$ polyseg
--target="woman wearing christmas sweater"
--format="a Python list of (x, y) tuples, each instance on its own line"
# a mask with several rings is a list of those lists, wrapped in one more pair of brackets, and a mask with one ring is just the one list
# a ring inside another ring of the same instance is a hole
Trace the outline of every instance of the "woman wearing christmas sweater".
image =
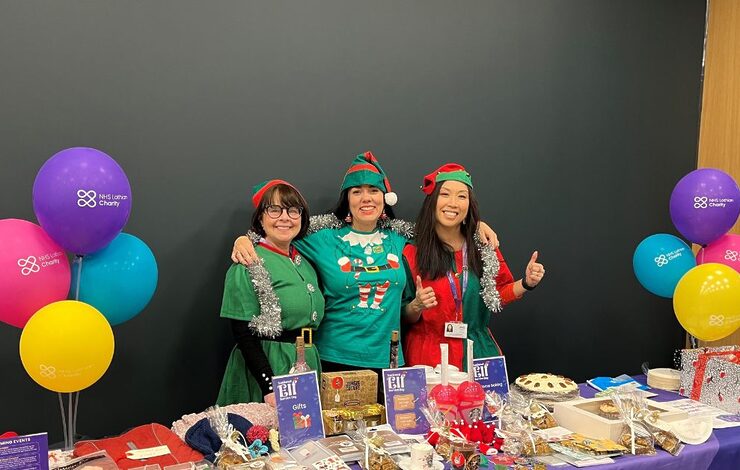
[(417, 220), (415, 245), (408, 245), (404, 250), (404, 262), (408, 277), (415, 281), (407, 283), (404, 295), (405, 320), (411, 324), (404, 338), (403, 347), (407, 365), (425, 365), (434, 366), (440, 363), (440, 343), (449, 343), (449, 362), (462, 369), (464, 363), (465, 337), (474, 340), (474, 357), (496, 356), (502, 354), (488, 327), (490, 313), (499, 311), (503, 305), (521, 298), (524, 294), (538, 285), (545, 273), (543, 265), (537, 262), (538, 252), (534, 252), (526, 268), (525, 278), (515, 281), (500, 251), (477, 242), (474, 228), (480, 219), (470, 174), (460, 165), (449, 162), (425, 177), (421, 190), (427, 194)]
[[(412, 224), (394, 219), (391, 207), (397, 200), (396, 194), (392, 192), (386, 175), (370, 151), (356, 156), (344, 177), (338, 202), (332, 213), (311, 218), (309, 233), (295, 244), (298, 249), (315, 266), (320, 278), (326, 302), (324, 320), (313, 338), (321, 355), (323, 372), (358, 369), (372, 369), (378, 371), (389, 366), (391, 332), (400, 329), (402, 293), (408, 281), (401, 263), (403, 249), (413, 235)], [(254, 260), (249, 237), (238, 237), (231, 259), (247, 265)], [(486, 226), (480, 229), (494, 243), (496, 235)], [(399, 352), (399, 366), (404, 363), (403, 355)]]
[[(230, 319), (233, 333), (237, 343), (230, 356), (217, 401), (219, 405), (263, 401), (274, 404), (271, 380), (273, 376), (287, 374), (296, 360), (296, 337), (301, 335), (304, 328), (316, 329), (324, 316), (324, 299), (318, 287), (317, 275), (311, 264), (303, 260), (294, 245), (307, 232), (309, 216), (305, 199), (293, 186), (283, 180), (271, 180), (255, 187), (252, 202), (256, 209), (252, 219), (252, 229), (259, 238), (255, 251), (263, 261), (247, 267), (235, 263), (227, 272), (220, 316)], [(315, 347), (306, 347), (304, 360), (313, 369), (320, 371), (319, 357)]]

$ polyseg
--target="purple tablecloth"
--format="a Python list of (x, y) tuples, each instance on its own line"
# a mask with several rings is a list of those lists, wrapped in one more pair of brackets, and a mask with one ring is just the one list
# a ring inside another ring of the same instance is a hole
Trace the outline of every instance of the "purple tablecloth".
[[(675, 469), (698, 470), (740, 470), (740, 426), (735, 428), (715, 429), (709, 440), (701, 445), (687, 445), (678, 456), (673, 456), (662, 450), (657, 450), (657, 455), (651, 456), (635, 456), (629, 455), (616, 458), (613, 464), (597, 466), (592, 468), (608, 470), (652, 470)], [(650, 399), (660, 402), (665, 402), (684, 398), (673, 392), (654, 389), (650, 390), (659, 395)], [(586, 384), (580, 384), (580, 395), (585, 398), (592, 398), (597, 391)], [(645, 376), (634, 376), (640, 383), (646, 383)], [(547, 467), (553, 469), (561, 469), (570, 467)]]

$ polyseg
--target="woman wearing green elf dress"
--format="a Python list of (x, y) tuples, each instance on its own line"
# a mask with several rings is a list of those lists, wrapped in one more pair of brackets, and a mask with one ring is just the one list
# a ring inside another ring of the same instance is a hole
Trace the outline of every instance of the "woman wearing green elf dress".
[[(263, 401), (275, 405), (271, 382), (272, 376), (288, 374), (296, 359), (295, 337), (302, 336), (302, 328), (316, 329), (324, 316), (324, 299), (320, 291), (316, 272), (309, 262), (304, 261), (293, 245), (293, 241), (302, 238), (307, 232), (309, 215), (306, 201), (296, 188), (283, 180), (271, 180), (255, 187), (252, 202), (256, 209), (252, 219), (252, 230), (261, 237), (255, 249), (262, 261), (246, 267), (239, 264), (232, 265), (226, 276), (221, 313), (221, 317), (230, 319), (233, 333), (237, 343), (230, 356), (217, 401), (219, 405)], [(315, 347), (307, 345), (305, 352), (305, 361), (312, 370), (321, 371), (318, 353)]]

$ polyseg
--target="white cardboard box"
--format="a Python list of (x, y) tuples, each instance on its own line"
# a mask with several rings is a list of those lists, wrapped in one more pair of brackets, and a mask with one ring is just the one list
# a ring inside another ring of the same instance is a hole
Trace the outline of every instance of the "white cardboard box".
[[(585, 399), (555, 403), (553, 415), (558, 425), (587, 436), (598, 438), (607, 438), (618, 442), (624, 422), (618, 419), (610, 419), (603, 417), (598, 414), (599, 405), (604, 402), (612, 400), (607, 397), (597, 397), (599, 398)], [(663, 419), (684, 419), (689, 415), (684, 411), (678, 410), (665, 403), (660, 403), (650, 400), (646, 400), (649, 409), (658, 411)]]

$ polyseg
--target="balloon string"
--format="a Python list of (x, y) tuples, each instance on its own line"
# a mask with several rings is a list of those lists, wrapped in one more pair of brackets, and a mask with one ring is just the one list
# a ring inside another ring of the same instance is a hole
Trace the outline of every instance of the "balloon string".
[(68, 405), (69, 427), (70, 429), (68, 442), (66, 450), (72, 450), (72, 435), (71, 437), (73, 427), (72, 416), (72, 393), (68, 394)]
[(64, 412), (64, 408), (62, 398), (62, 393), (58, 391), (58, 396), (61, 414), (62, 418), (63, 432), (64, 442), (65, 448), (67, 447), (68, 437), (67, 422), (66, 417)]
[(81, 280), (81, 273), (83, 256), (81, 255), (76, 255), (75, 262), (79, 263), (78, 264), (78, 268), (76, 284), (75, 293), (75, 300), (79, 301), (79, 295)]
[(76, 434), (77, 424), (78, 409), (79, 399), (79, 391), (74, 393), (74, 411), (72, 423), (73, 423), (71, 435), (71, 445), (73, 447)]

